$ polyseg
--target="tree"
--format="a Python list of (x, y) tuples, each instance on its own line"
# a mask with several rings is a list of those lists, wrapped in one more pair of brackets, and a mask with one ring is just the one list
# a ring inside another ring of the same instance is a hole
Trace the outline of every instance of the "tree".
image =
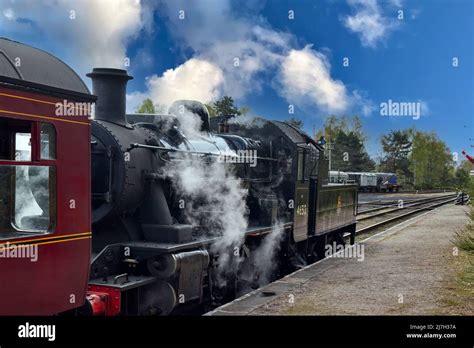
[(454, 186), (459, 189), (463, 190), (467, 190), (474, 179), (471, 179), (470, 175), (470, 171), (474, 169), (474, 164), (467, 160), (463, 160), (460, 165), (456, 168), (454, 180)]
[(304, 125), (303, 121), (297, 118), (293, 117), (290, 118), (284, 121), (285, 122), (299, 129), (302, 129)]
[(223, 116), (237, 116), (249, 114), (251, 110), (249, 106), (245, 106), (238, 108), (235, 104), (233, 98), (228, 96), (221, 97), (221, 99), (209, 104), (205, 104), (209, 112), (210, 117)]
[(155, 114), (156, 112), (155, 107), (152, 100), (148, 98), (144, 100), (140, 106), (137, 111), (137, 113), (142, 113)]
[(350, 171), (373, 171), (375, 168), (375, 163), (368, 154), (363, 143), (356, 132), (352, 131), (346, 133), (340, 129), (336, 135), (334, 141), (334, 149), (331, 154), (331, 159), (332, 161), (331, 166), (333, 170)]
[(449, 149), (445, 143), (439, 139), (435, 133), (428, 133), (417, 131), (414, 136), (413, 141), (412, 150), (409, 157), (410, 163), (410, 169), (413, 173), (415, 187), (423, 189), (441, 188), (452, 185), (454, 178), (454, 172), (453, 159)]
[(413, 177), (410, 169), (409, 155), (412, 149), (414, 130), (412, 129), (407, 129), (405, 130), (393, 130), (389, 133), (382, 136), (381, 143), (384, 155), (381, 161), (379, 168), (380, 171), (398, 173), (396, 174), (404, 177), (404, 179)]
[(251, 108), (247, 106), (244, 106), (239, 108), (240, 115), (246, 115), (251, 112)]
[(206, 107), (209, 113), (210, 118), (218, 116), (215, 109), (214, 108), (212, 104), (205, 104)]
[(331, 151), (331, 170), (354, 171), (371, 171), (375, 169), (375, 163), (368, 154), (365, 148), (366, 137), (363, 131), (363, 127), (361, 121), (357, 116), (353, 116), (350, 121), (347, 117), (338, 117), (331, 115), (326, 120), (323, 129), (319, 130), (316, 134), (317, 139), (324, 135), (328, 143), (328, 148), (333, 148)]
[(225, 96), (220, 100), (218, 100), (213, 103), (212, 107), (214, 108), (216, 115), (221, 116), (221, 115), (232, 116), (236, 116), (241, 115), (241, 113), (239, 109), (234, 105), (234, 101), (232, 97), (226, 96)]

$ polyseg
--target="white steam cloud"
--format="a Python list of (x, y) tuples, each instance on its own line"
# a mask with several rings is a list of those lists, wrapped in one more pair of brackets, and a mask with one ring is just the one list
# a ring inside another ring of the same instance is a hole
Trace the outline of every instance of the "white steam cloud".
[(66, 0), (31, 1), (25, 0), (0, 0), (0, 6), (3, 10), (0, 14), (0, 33), (5, 36), (11, 34), (30, 37), (32, 33), (40, 33), (55, 45), (66, 47), (66, 58), (70, 61), (82, 72), (88, 72), (93, 67), (113, 67), (124, 68), (124, 61), (127, 55), (126, 51), (127, 43), (132, 39), (137, 37), (142, 30), (151, 30), (152, 18), (152, 12), (139, 0), (84, 0), (78, 1)]
[[(208, 61), (196, 58), (192, 58), (176, 68), (165, 71), (161, 77), (154, 75), (147, 79), (148, 92), (154, 101), (163, 106), (170, 106), (174, 101), (182, 99), (204, 101), (204, 102), (216, 99), (221, 95), (221, 90), (224, 80), (223, 71), (216, 65)], [(141, 99), (144, 96), (139, 94)]]
[[(177, 192), (184, 199), (186, 206), (185, 214), (189, 223), (198, 226), (205, 226), (211, 230), (205, 231), (212, 235), (221, 237), (212, 246), (213, 251), (219, 254), (218, 281), (225, 282), (225, 273), (236, 270), (241, 261), (238, 251), (244, 242), (248, 224), (247, 215), (246, 197), (248, 192), (243, 187), (240, 180), (233, 173), (230, 167), (211, 158), (190, 155), (181, 161), (174, 161), (165, 168), (165, 172), (170, 177)], [(180, 115), (180, 124), (183, 129), (195, 128), (200, 122), (199, 116), (188, 111)]]

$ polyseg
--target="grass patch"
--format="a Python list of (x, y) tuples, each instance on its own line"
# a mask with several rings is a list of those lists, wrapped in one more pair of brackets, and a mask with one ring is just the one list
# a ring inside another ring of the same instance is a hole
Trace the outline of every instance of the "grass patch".
[(461, 271), (459, 279), (461, 282), (468, 286), (472, 286), (474, 283), (474, 207), (471, 207), (468, 214), (470, 219), (470, 221), (466, 227), (462, 230), (456, 233), (455, 237), (453, 242), (457, 248), (461, 251), (466, 253), (466, 259), (464, 269)]
[(456, 232), (453, 242), (458, 249), (465, 251), (469, 253), (474, 254), (474, 209), (472, 206), (468, 214), (470, 221), (469, 223), (463, 230)]

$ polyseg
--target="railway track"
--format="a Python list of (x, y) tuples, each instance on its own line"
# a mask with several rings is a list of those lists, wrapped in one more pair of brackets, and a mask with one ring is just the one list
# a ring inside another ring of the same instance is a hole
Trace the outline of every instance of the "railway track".
[[(409, 202), (400, 207), (399, 207), (397, 202), (397, 208), (391, 208), (394, 204), (362, 211), (357, 216), (357, 223), (358, 227), (356, 231), (356, 236), (377, 230), (379, 228), (394, 223), (425, 211), (430, 210), (449, 203), (458, 204), (469, 202), (470, 198), (468, 195), (460, 196), (457, 194), (451, 194), (440, 197), (425, 198)], [(343, 236), (348, 238), (349, 234), (348, 233)], [(461, 197), (463, 200), (461, 203)]]
[[(437, 198), (443, 198), (454, 195), (454, 191), (453, 193), (440, 196), (433, 197), (417, 198), (411, 198), (391, 200), (378, 200), (366, 202), (362, 202), (358, 204), (357, 214), (363, 214), (378, 211), (392, 207), (398, 207), (401, 200), (404, 205), (414, 203), (421, 202), (425, 202)], [(370, 207), (371, 208), (365, 208), (368, 206), (375, 206), (374, 208)]]
[[(398, 200), (388, 204), (379, 207), (366, 209), (362, 210), (358, 210), (357, 214), (358, 216), (357, 221), (361, 221), (379, 215), (383, 215), (390, 212), (417, 206), (450, 198), (456, 197), (458, 195), (455, 193), (452, 194), (434, 197), (416, 199), (406, 200)], [(367, 215), (366, 214), (375, 212), (380, 212), (375, 214)], [(394, 209), (388, 210), (390, 208)], [(387, 210), (385, 212), (382, 210)]]

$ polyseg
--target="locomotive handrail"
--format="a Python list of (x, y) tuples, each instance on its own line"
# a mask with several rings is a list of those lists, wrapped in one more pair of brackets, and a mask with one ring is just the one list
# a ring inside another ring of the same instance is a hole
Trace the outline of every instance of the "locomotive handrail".
[[(158, 146), (141, 144), (135, 143), (131, 143), (129, 149), (127, 150), (130, 150), (136, 148), (143, 148), (160, 151), (165, 152), (171, 152), (184, 153), (200, 155), (207, 156), (213, 156), (217, 157), (224, 156), (231, 156), (233, 155), (225, 154), (218, 154), (214, 153), (197, 151), (189, 150), (184, 150), (169, 148), (162, 147)], [(257, 155), (256, 159), (260, 160), (264, 160), (277, 162), (278, 160), (273, 158), (263, 157), (258, 157)], [(254, 157), (244, 156), (240, 156), (236, 155), (233, 157), (240, 158), (252, 158)]]

